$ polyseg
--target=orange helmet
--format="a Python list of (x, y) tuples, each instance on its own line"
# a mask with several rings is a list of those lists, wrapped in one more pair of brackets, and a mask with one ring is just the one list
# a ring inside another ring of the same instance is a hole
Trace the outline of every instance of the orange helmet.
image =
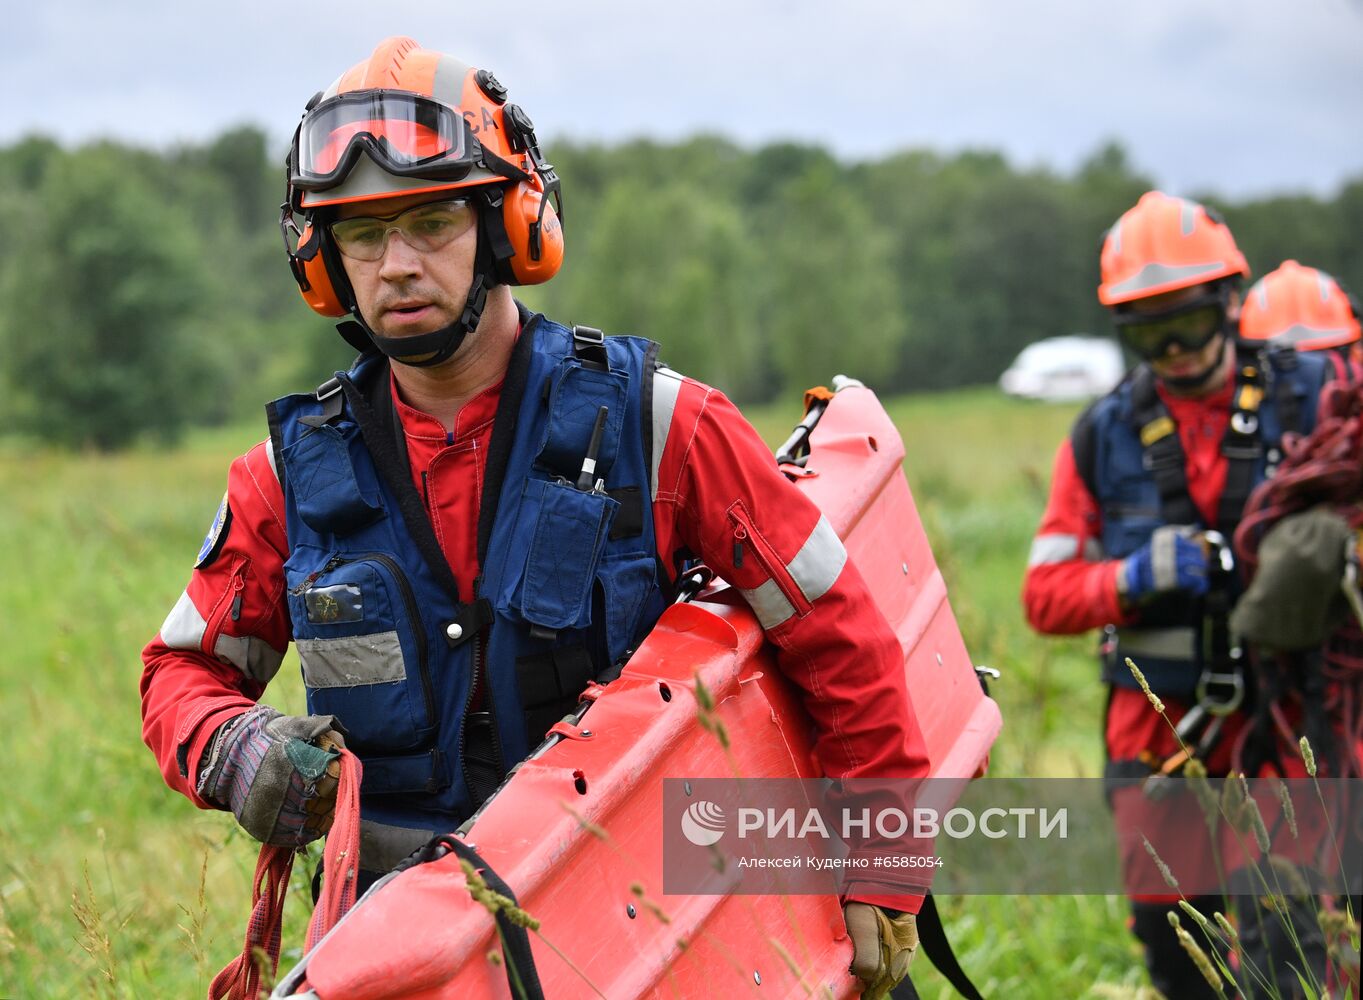
[(1226, 225), (1214, 211), (1192, 201), (1170, 196), (1158, 191), (1149, 191), (1123, 215), (1104, 237), (1101, 253), (1101, 282), (1098, 288), (1098, 299), (1104, 306), (1114, 306), (1172, 291), (1236, 276), (1249, 277), (1250, 269)]
[(1263, 277), (1251, 287), (1241, 312), (1240, 335), (1246, 339), (1289, 344), (1301, 350), (1317, 350), (1336, 347), (1359, 341), (1362, 335), (1358, 303), (1335, 279), (1325, 272), (1287, 260), (1279, 268)]
[(479, 263), (462, 323), (471, 329), (477, 322), (487, 288), (497, 283), (526, 285), (547, 281), (560, 269), (564, 251), (558, 176), (541, 155), (531, 119), (516, 105), (507, 103), (507, 91), (488, 70), (476, 69), (449, 55), (421, 48), (412, 38), (394, 37), (380, 43), (369, 58), (355, 65), (309, 102), (294, 136), (287, 162), (287, 190), (280, 221), (292, 270), (307, 305), (323, 315), (339, 317), (349, 312), (363, 325), (328, 228), (329, 210), (340, 204), (375, 201), (426, 192), (467, 191), (478, 207)]

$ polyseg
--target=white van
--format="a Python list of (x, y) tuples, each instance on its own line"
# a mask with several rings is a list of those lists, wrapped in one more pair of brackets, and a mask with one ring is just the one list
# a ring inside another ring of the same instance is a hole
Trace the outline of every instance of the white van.
[(1051, 337), (1027, 346), (999, 379), (999, 385), (1008, 395), (1052, 401), (1079, 400), (1103, 395), (1116, 386), (1127, 369), (1120, 347), (1113, 339), (1078, 335)]

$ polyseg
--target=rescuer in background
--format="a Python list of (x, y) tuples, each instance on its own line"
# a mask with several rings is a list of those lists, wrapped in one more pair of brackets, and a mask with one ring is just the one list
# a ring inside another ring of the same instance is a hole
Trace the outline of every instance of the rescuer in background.
[[(361, 869), (371, 881), (439, 832), (454, 831), (577, 702), (587, 683), (611, 681), (665, 609), (683, 557), (698, 556), (746, 596), (817, 727), (816, 750), (828, 777), (919, 778), (928, 771), (923, 741), (905, 685), (902, 648), (829, 523), (781, 473), (764, 443), (723, 394), (661, 366), (653, 342), (560, 325), (517, 305), (511, 287), (550, 280), (564, 258), (557, 175), (540, 153), (532, 123), (491, 73), (394, 37), (309, 102), (290, 151), (283, 228), (290, 267), (308, 305), (323, 315), (346, 318), (339, 331), (362, 354), (350, 371), (268, 406), (270, 437), (231, 465), (227, 492), (181, 598), (143, 654), (143, 733), (169, 785), (203, 808), (227, 808), (262, 842), (299, 845), (319, 835), (331, 822), (333, 745), (343, 743), (363, 760)], [(921, 898), (892, 875), (848, 886), (845, 913), (866, 995), (879, 996), (904, 976), (917, 944), (914, 913)], [(292, 640), (300, 657), (310, 716), (290, 718), (258, 703)]]
[[(1246, 683), (1226, 625), (1239, 589), (1229, 558), (1229, 543), (1249, 493), (1280, 461), (1283, 433), (1311, 430), (1326, 366), (1320, 357), (1236, 346), (1242, 283), (1251, 273), (1228, 228), (1212, 211), (1194, 202), (1151, 190), (1118, 220), (1102, 241), (1098, 298), (1111, 311), (1119, 339), (1140, 361), (1117, 388), (1085, 410), (1057, 452), (1048, 503), (1032, 545), (1022, 596), (1028, 621), (1040, 632), (1063, 635), (1102, 629), (1102, 673), (1110, 690), (1104, 726), (1108, 778), (1142, 779), (1158, 771), (1177, 773), (1179, 744), (1124, 663), (1136, 662), (1186, 740), (1213, 773), (1225, 773), (1233, 737), (1243, 723), (1240, 701)], [(1151, 980), (1167, 997), (1197, 998), (1215, 995), (1178, 943), (1165, 914), (1177, 896), (1132, 896), (1132, 929), (1144, 945)], [(1220, 900), (1191, 900), (1210, 915)], [(1128, 866), (1150, 863), (1142, 856), (1123, 859)]]
[(1331, 364), (1336, 380), (1353, 384), (1363, 383), (1363, 332), (1360, 328), (1360, 308), (1357, 299), (1346, 291), (1336, 279), (1323, 271), (1288, 260), (1253, 284), (1246, 296), (1240, 319), (1240, 335), (1247, 340), (1292, 347), (1303, 352), (1322, 352)]

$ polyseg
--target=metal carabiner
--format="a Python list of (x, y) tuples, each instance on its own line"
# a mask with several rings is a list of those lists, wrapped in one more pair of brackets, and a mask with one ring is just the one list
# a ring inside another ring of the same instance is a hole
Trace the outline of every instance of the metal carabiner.
[(1232, 547), (1223, 534), (1212, 529), (1202, 532), (1201, 537), (1208, 550), (1208, 554), (1216, 560), (1217, 568), (1223, 573), (1229, 574), (1234, 571), (1235, 565)]
[[(1243, 675), (1238, 671), (1227, 673), (1204, 670), (1198, 680), (1196, 688), (1197, 706), (1213, 716), (1224, 716), (1235, 712), (1243, 702), (1246, 687)], [(1213, 697), (1212, 687), (1221, 687), (1229, 689), (1229, 693), (1218, 697)]]

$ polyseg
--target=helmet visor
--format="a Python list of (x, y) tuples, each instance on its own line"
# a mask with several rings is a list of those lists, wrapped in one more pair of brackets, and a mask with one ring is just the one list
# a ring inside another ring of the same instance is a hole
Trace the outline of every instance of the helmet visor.
[(304, 191), (324, 191), (343, 182), (363, 151), (387, 172), (399, 176), (458, 181), (473, 167), (471, 152), (475, 146), (463, 116), (451, 107), (420, 95), (402, 91), (371, 90), (345, 93), (322, 102), (306, 114), (299, 128), (290, 179), (294, 187)]

